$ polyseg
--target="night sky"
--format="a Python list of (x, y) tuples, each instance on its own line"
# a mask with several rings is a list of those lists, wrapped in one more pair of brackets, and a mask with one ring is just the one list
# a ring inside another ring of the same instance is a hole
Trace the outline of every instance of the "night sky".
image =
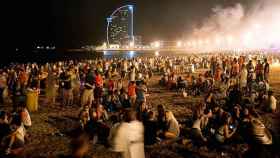
[(121, 0), (30, 0), (28, 1), (19, 1), (15, 4), (14, 8), (16, 16), (16, 36), (15, 40), (16, 46), (20, 48), (25, 47), (32, 47), (38, 44), (42, 45), (51, 44), (55, 45), (60, 48), (77, 48), (83, 45), (95, 44), (100, 44), (105, 41), (106, 19), (113, 11), (115, 9), (125, 4), (131, 4), (135, 5), (135, 35), (141, 35), (144, 41), (147, 42), (160, 39), (167, 40), (173, 40), (180, 39), (211, 14), (211, 9), (217, 5), (229, 6), (239, 2), (247, 6), (254, 0), (133, 0), (129, 1)]

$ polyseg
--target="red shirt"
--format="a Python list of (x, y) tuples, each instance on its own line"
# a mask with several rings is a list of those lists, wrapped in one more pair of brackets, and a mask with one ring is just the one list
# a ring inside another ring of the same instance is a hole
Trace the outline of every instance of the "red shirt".
[(129, 85), (128, 88), (128, 96), (135, 96), (136, 94), (136, 86), (134, 85)]
[(103, 79), (101, 75), (97, 75), (95, 78), (97, 88), (98, 87), (102, 87), (103, 85)]
[(114, 87), (114, 81), (113, 80), (109, 80), (108, 87), (109, 91), (113, 91)]

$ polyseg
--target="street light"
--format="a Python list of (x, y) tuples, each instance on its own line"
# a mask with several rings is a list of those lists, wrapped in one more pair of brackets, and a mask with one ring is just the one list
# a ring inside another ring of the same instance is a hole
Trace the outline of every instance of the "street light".
[(154, 41), (156, 42), (152, 43), (152, 46), (156, 48), (159, 48), (160, 46), (160, 42), (158, 41)]
[(107, 45), (105, 41), (102, 46), (105, 50), (107, 47)]
[(181, 47), (182, 46), (182, 42), (180, 41), (177, 42), (177, 47)]
[(159, 51), (156, 51), (155, 54), (155, 56), (159, 56)]
[(130, 48), (133, 48), (134, 46), (134, 42), (131, 41), (129, 44)]

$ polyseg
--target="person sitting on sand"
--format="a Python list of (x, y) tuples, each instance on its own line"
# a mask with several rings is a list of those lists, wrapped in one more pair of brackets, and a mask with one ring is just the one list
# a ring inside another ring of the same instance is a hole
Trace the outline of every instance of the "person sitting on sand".
[(84, 106), (83, 110), (80, 112), (79, 116), (81, 128), (84, 129), (86, 125), (89, 121), (90, 120), (89, 111), (89, 106)]
[(179, 78), (178, 76), (177, 83), (177, 90), (180, 91), (184, 91), (187, 87), (187, 82), (184, 80), (183, 79), (181, 76)]
[(277, 99), (274, 97), (273, 92), (274, 91), (269, 91), (268, 93), (268, 97), (266, 103), (267, 111), (270, 112), (275, 113), (277, 109)]
[(106, 140), (109, 134), (109, 131), (110, 129), (107, 123), (107, 122), (109, 118), (107, 112), (103, 107), (101, 104), (98, 104), (96, 110), (92, 112), (92, 121), (88, 124), (90, 124), (96, 129), (96, 133), (101, 141), (106, 141), (107, 143), (107, 140)]
[(179, 123), (178, 122), (171, 111), (167, 111), (165, 112), (166, 124), (166, 128), (162, 133), (158, 134), (165, 139), (173, 139), (179, 137), (180, 131)]
[(23, 124), (25, 128), (26, 129), (30, 128), (32, 124), (30, 115), (24, 103), (23, 103), (19, 106), (18, 111), (19, 115)]
[(117, 115), (112, 115), (110, 118), (111, 126), (108, 138), (107, 139), (108, 143), (113, 150), (115, 146), (114, 141), (115, 138), (118, 130), (121, 123), (120, 123)]
[(207, 140), (207, 139), (203, 134), (202, 132), (206, 127), (208, 123), (209, 118), (212, 117), (212, 113), (211, 110), (206, 109), (205, 111), (204, 109), (204, 114), (198, 117), (194, 122), (192, 126), (191, 132), (192, 138), (193, 138), (195, 143), (199, 145), (200, 145), (204, 144)]
[(123, 95), (123, 98), (121, 102), (123, 108), (130, 108), (131, 106), (131, 104), (128, 96), (125, 92)]
[(24, 149), (25, 139), (26, 132), (22, 124), (20, 117), (17, 115), (12, 119), (11, 126), (11, 132), (8, 137), (7, 139), (8, 139), (6, 151), (6, 157), (8, 158), (23, 157), (24, 153)]
[(4, 111), (0, 111), (0, 130), (1, 128), (0, 133), (0, 148), (1, 146), (2, 139), (8, 135), (10, 131), (10, 127), (9, 126), (7, 113)]
[(158, 115), (157, 116), (157, 126), (159, 129), (160, 130), (164, 130), (165, 128), (166, 121), (165, 116), (165, 109), (163, 105), (161, 104), (157, 106), (157, 111)]
[(235, 133), (237, 128), (232, 126), (230, 123), (231, 119), (231, 117), (228, 113), (228, 115), (225, 115), (223, 119), (223, 123), (218, 129), (216, 132), (215, 137), (217, 142), (221, 144), (222, 144), (229, 140)]
[(155, 143), (156, 143), (156, 136), (158, 128), (157, 127), (157, 123), (155, 119), (155, 113), (153, 111), (149, 111), (148, 114), (148, 120), (144, 122), (144, 136), (145, 140), (144, 138), (145, 145), (151, 145)]

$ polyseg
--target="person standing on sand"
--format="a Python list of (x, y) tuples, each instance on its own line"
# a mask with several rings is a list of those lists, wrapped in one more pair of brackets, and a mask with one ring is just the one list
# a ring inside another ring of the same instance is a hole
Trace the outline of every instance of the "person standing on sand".
[(128, 94), (131, 106), (132, 107), (135, 109), (135, 108), (134, 105), (135, 107), (136, 97), (136, 86), (135, 81), (130, 81), (128, 87)]
[(255, 69), (256, 74), (256, 78), (258, 82), (263, 81), (263, 75), (264, 69), (263, 65), (259, 59)]
[(245, 89), (247, 86), (247, 80), (248, 72), (246, 67), (244, 63), (242, 66), (242, 67), (240, 75), (240, 86), (241, 90), (245, 90)]
[(266, 58), (264, 61), (264, 80), (269, 80), (269, 78), (270, 66), (267, 60)]
[(48, 74), (47, 81), (46, 94), (47, 98), (48, 106), (54, 106), (56, 102), (57, 93), (58, 87), (57, 81), (57, 77), (55, 72), (50, 71)]
[(136, 119), (136, 112), (134, 111), (128, 111), (125, 118), (125, 122), (121, 123), (117, 132), (116, 137), (114, 140), (114, 144), (115, 144), (113, 151), (117, 152), (121, 152), (122, 158), (143, 158), (145, 157), (144, 148), (144, 127), (142, 123)]
[(134, 66), (131, 66), (130, 71), (130, 79), (129, 77), (130, 81), (135, 81), (136, 74), (136, 70)]
[(88, 74), (86, 75), (85, 79), (85, 83), (83, 93), (81, 99), (81, 106), (84, 107), (86, 105), (88, 105), (90, 109), (91, 108), (93, 100), (94, 100), (93, 94), (94, 86), (94, 75), (93, 70), (90, 70)]

